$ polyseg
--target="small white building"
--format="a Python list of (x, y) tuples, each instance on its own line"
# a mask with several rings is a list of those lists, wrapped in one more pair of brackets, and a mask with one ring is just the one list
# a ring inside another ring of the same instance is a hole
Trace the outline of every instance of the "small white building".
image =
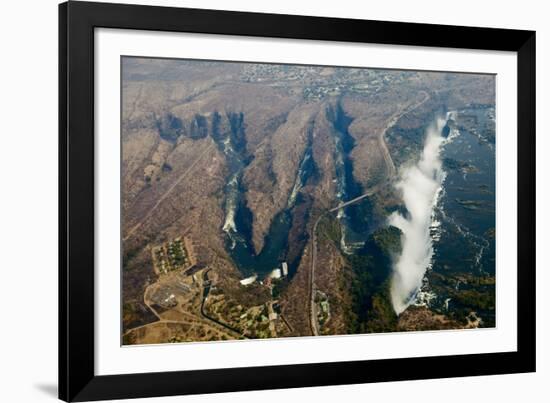
[(284, 277), (288, 276), (288, 266), (286, 262), (283, 262), (282, 265), (282, 274)]

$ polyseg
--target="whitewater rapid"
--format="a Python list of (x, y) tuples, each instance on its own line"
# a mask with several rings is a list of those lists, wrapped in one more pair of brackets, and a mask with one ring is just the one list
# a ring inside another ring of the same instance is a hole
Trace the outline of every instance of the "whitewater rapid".
[(399, 228), (402, 232), (401, 242), (402, 246), (401, 254), (394, 260), (393, 274), (391, 286), (391, 297), (394, 310), (398, 315), (402, 312), (411, 304), (415, 302), (418, 293), (422, 286), (425, 273), (431, 264), (433, 253), (433, 229), (439, 225), (435, 220), (434, 211), (442, 192), (445, 175), (440, 156), (443, 145), (458, 135), (458, 131), (452, 129), (447, 139), (443, 135), (443, 130), (448, 120), (454, 116), (448, 112), (445, 118), (438, 118), (427, 128), (423, 151), (419, 161), (402, 169), (396, 187), (401, 193), (408, 214), (404, 215), (395, 211), (389, 218), (389, 224)]

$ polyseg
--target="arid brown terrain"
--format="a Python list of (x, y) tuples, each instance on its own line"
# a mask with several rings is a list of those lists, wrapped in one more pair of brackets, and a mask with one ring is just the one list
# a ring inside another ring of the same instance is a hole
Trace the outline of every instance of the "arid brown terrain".
[[(133, 344), (339, 334), (362, 332), (474, 327), (476, 314), (467, 309), (468, 320), (447, 317), (424, 306), (412, 306), (397, 318), (388, 302), (386, 292), (391, 266), (389, 258), (399, 250), (399, 234), (384, 224), (389, 213), (401, 207), (401, 197), (392, 184), (401, 166), (417, 158), (422, 146), (422, 134), (429, 120), (438, 112), (494, 103), (494, 80), (492, 76), (387, 70), (132, 58), (122, 58), (122, 138), (123, 344)], [(287, 231), (275, 266), (261, 272), (249, 283), (243, 280), (254, 274), (249, 267), (239, 268), (236, 241), (258, 263), (274, 238), (279, 220)], [(364, 197), (346, 208), (354, 233), (365, 234), (364, 245), (380, 252), (380, 257), (361, 260), (346, 252), (343, 235), (336, 206), (358, 197)], [(363, 274), (361, 266), (377, 268)], [(289, 270), (283, 274), (283, 261)]]

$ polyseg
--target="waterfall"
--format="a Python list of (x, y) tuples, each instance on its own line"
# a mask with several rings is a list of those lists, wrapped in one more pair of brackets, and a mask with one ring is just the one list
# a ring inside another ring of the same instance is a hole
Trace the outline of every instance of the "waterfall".
[(443, 134), (443, 130), (448, 120), (453, 118), (452, 113), (447, 113), (446, 118), (438, 118), (427, 128), (423, 150), (419, 160), (416, 164), (407, 166), (400, 171), (400, 178), (396, 185), (402, 196), (408, 214), (404, 215), (395, 211), (389, 218), (389, 224), (399, 228), (402, 232), (402, 253), (394, 260), (393, 274), (391, 286), (391, 297), (394, 310), (398, 314), (404, 311), (415, 299), (418, 292), (421, 287), (426, 270), (431, 266), (433, 251), (431, 231), (434, 218), (434, 208), (437, 204), (445, 177), (440, 156), (442, 146), (448, 141), (452, 141), (453, 135), (445, 138)]

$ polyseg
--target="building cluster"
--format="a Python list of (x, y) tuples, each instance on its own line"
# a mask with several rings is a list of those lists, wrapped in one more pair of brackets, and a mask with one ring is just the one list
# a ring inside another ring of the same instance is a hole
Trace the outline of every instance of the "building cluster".
[(179, 237), (152, 248), (152, 256), (155, 272), (160, 275), (166, 274), (175, 270), (186, 270), (193, 267), (197, 263), (192, 243), (190, 239), (186, 237)]
[(363, 68), (356, 68), (268, 64), (256, 64), (252, 63), (245, 66), (240, 75), (239, 80), (249, 83), (268, 83), (275, 86), (302, 86), (302, 95), (305, 100), (313, 101), (332, 96), (337, 96), (343, 93), (374, 94), (378, 92), (387, 86), (395, 86), (413, 77), (414, 72)]

